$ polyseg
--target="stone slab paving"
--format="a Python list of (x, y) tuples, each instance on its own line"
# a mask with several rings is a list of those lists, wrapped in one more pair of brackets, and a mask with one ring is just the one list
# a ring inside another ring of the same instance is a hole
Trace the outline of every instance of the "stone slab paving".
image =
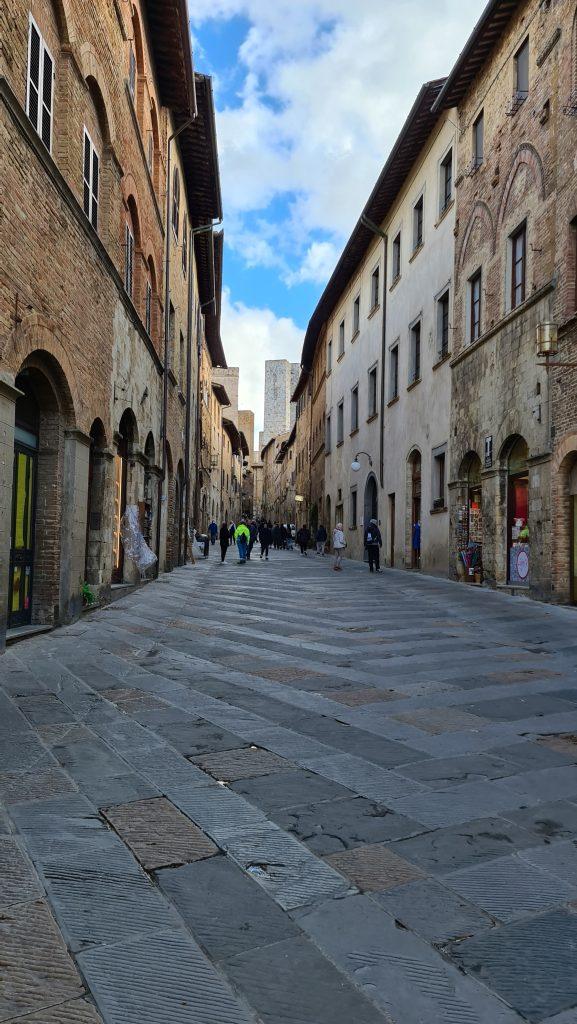
[(344, 574), (331, 574), (330, 563), (277, 552), (268, 563), (250, 561), (245, 568), (208, 561), (181, 569), (68, 627), (11, 648), (0, 663), (0, 954), (8, 965), (9, 983), (0, 982), (0, 1020), (28, 1020), (44, 1024), (483, 1024), (577, 1024), (577, 994), (571, 950), (577, 941), (577, 656), (573, 612), (395, 570), (370, 578), (364, 566), (347, 563)]

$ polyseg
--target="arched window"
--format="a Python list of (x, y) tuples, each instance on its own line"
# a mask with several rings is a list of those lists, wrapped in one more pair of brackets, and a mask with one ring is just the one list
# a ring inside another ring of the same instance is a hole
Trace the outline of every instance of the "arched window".
[(188, 240), (187, 238), (188, 232), (187, 215), (185, 211), (183, 214), (183, 230), (182, 253), (182, 267), (184, 276), (186, 277), (187, 271), (188, 249)]
[(178, 239), (179, 233), (179, 218), (180, 196), (180, 178), (178, 168), (175, 167), (173, 173), (172, 210), (172, 226), (176, 239)]

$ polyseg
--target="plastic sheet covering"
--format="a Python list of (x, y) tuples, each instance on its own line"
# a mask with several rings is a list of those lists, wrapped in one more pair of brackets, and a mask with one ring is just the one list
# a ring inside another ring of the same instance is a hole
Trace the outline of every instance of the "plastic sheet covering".
[(157, 557), (147, 544), (142, 533), (139, 520), (139, 511), (137, 505), (127, 505), (121, 520), (120, 529), (125, 555), (135, 563), (141, 574), (157, 562)]

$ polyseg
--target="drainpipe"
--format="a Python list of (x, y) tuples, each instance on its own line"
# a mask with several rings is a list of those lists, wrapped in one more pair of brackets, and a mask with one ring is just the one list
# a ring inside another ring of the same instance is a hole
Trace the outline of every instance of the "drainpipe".
[(192, 235), (189, 230), (188, 263), (188, 293), (187, 316), (187, 343), (186, 398), (185, 435), (185, 501), (184, 518), (185, 522), (184, 565), (187, 561), (188, 538), (190, 503), (190, 440), (191, 418), (192, 376), (192, 354), (191, 350), (192, 342), (193, 289), (194, 277), (192, 270), (193, 265), (192, 254)]
[(383, 283), (382, 318), (381, 365), (380, 410), (379, 478), (381, 489), (384, 485), (384, 428), (385, 406), (385, 377), (386, 355), (386, 324), (387, 280), (388, 236), (373, 222), (363, 214), (360, 221), (373, 233), (383, 239)]
[(175, 131), (167, 139), (167, 177), (166, 200), (166, 240), (165, 263), (165, 299), (164, 320), (163, 371), (163, 393), (161, 419), (161, 473), (158, 484), (158, 506), (156, 543), (158, 560), (156, 573), (160, 573), (160, 561), (162, 510), (164, 483), (166, 475), (167, 458), (166, 449), (166, 434), (168, 395), (168, 366), (170, 311), (170, 260), (171, 238), (171, 147), (174, 140), (193, 123), (197, 116), (195, 112)]

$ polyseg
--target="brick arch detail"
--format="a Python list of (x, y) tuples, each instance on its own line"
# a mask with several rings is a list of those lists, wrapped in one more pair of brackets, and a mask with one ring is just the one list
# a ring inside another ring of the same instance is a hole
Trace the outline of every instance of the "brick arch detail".
[(535, 147), (529, 143), (522, 143), (518, 148), (513, 159), (503, 190), (500, 202), (497, 223), (497, 230), (501, 227), (504, 219), (513, 183), (521, 167), (525, 164), (531, 171), (539, 191), (540, 199), (545, 199), (545, 188), (543, 164), (540, 156)]
[(84, 43), (79, 49), (79, 61), (85, 82), (90, 76), (94, 79), (100, 91), (105, 110), (110, 144), (115, 150), (117, 144), (117, 128), (113, 105), (103, 69), (95, 50), (90, 43)]
[(485, 202), (479, 200), (474, 203), (463, 237), (459, 254), (458, 267), (462, 269), (465, 259), (465, 255), (468, 243), (475, 223), (478, 218), (484, 223), (490, 239), (492, 252), (494, 255), (495, 249), (495, 227), (492, 214), (488, 206)]
[(577, 433), (569, 433), (564, 436), (562, 440), (558, 443), (556, 452), (553, 461), (553, 472), (557, 474), (562, 471), (563, 463), (569, 454), (575, 454), (577, 458)]
[(50, 320), (38, 314), (33, 314), (24, 318), (18, 330), (13, 332), (4, 352), (1, 363), (6, 363), (15, 377), (25, 361), (35, 352), (44, 352), (52, 356), (59, 366), (66, 381), (70, 394), (74, 424), (86, 429), (86, 434), (94, 417), (87, 414), (85, 424), (84, 416), (80, 416), (80, 411), (83, 407), (73, 368), (68, 356), (64, 340), (56, 325)]

